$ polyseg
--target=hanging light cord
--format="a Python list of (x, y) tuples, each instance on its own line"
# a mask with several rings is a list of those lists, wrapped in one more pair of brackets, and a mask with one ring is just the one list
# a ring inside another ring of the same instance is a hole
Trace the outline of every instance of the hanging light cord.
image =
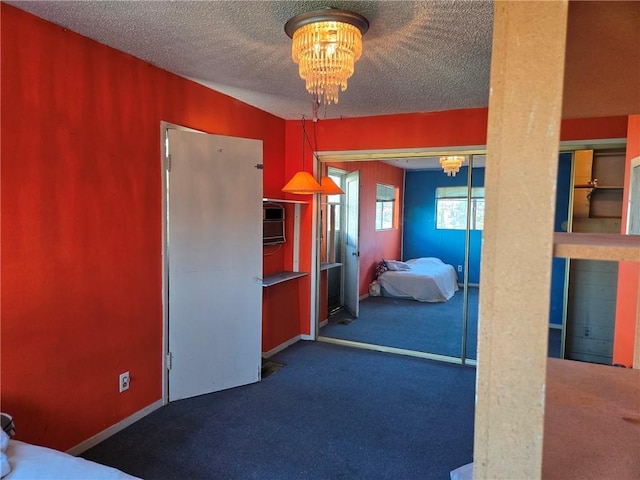
[[(316, 152), (317, 148), (317, 139), (316, 126), (316, 122), (313, 122), (314, 139), (316, 143), (316, 147), (313, 146), (309, 137), (308, 133), (306, 128), (305, 118), (303, 114), (302, 118), (302, 122), (303, 138), (305, 139), (311, 150), (313, 158), (317, 161), (319, 161), (319, 158)], [(304, 169), (304, 142), (303, 144), (303, 171)]]

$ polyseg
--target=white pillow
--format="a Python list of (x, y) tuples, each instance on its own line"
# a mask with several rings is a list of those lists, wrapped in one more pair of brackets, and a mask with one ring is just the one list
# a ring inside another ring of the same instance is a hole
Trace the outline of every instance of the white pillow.
[(399, 261), (393, 260), (385, 260), (385, 264), (387, 265), (388, 270), (393, 271), (403, 271), (410, 270), (411, 267), (407, 263)]
[(4, 477), (9, 474), (11, 470), (6, 453), (5, 452), (7, 448), (9, 441), (9, 435), (5, 431), (0, 429), (0, 476)]

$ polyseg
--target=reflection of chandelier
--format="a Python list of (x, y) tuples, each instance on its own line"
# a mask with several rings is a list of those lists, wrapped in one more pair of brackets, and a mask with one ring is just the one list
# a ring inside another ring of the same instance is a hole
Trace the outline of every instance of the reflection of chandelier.
[(443, 156), (438, 159), (444, 171), (448, 176), (455, 176), (459, 171), (461, 166), (465, 159), (465, 156)]
[(362, 35), (368, 30), (369, 22), (359, 14), (338, 9), (326, 8), (327, 9), (302, 14), (292, 18), (285, 24), (285, 31), (292, 40), (292, 60), (299, 65), (299, 76), (306, 81), (306, 89), (325, 104), (338, 103), (339, 86), (343, 92), (347, 87), (347, 80), (353, 75), (355, 62), (360, 58), (362, 51)]

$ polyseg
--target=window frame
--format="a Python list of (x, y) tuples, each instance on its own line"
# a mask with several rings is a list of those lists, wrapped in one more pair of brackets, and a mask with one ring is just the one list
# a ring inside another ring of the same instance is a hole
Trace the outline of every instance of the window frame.
[[(467, 213), (469, 197), (467, 186), (457, 186), (453, 187), (436, 187), (435, 192), (435, 226), (437, 230), (466, 230), (467, 226)], [(484, 227), (485, 205), (485, 186), (471, 187), (471, 203), (470, 230), (482, 231)], [(464, 205), (463, 212), (453, 219), (454, 223), (447, 222), (442, 211), (444, 202), (459, 202)]]
[[(385, 184), (376, 182), (376, 192), (375, 215), (375, 219), (374, 223), (375, 231), (384, 231), (397, 229), (397, 220), (398, 214), (397, 209), (398, 201), (398, 194), (399, 188), (394, 185)], [(385, 216), (387, 216), (390, 215), (391, 217), (390, 221), (386, 221)]]

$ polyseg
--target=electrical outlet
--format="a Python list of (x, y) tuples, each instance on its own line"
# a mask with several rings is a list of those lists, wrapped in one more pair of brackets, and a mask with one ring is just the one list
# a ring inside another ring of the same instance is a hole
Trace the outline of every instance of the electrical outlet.
[(584, 337), (590, 337), (590, 328), (588, 327), (584, 327)]
[(119, 380), (119, 392), (121, 393), (129, 389), (130, 385), (130, 375), (128, 371), (121, 374), (120, 373)]
[(460, 272), (462, 272), (462, 265), (458, 265), (457, 267), (457, 271)]

